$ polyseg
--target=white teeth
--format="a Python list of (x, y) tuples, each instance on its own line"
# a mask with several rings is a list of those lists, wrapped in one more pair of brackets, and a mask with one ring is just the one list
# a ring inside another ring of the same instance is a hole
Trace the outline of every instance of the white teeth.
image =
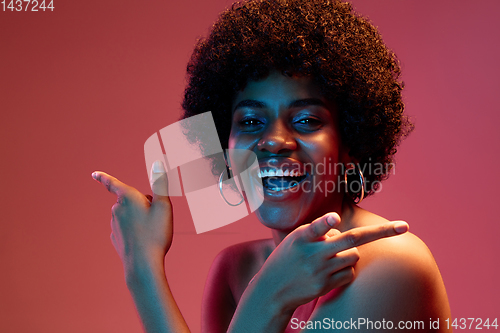
[(298, 170), (291, 170), (293, 171), (288, 170), (288, 169), (284, 171), (281, 169), (270, 169), (264, 170), (262, 168), (258, 174), (259, 179), (260, 178), (269, 177), (297, 177), (305, 175)]

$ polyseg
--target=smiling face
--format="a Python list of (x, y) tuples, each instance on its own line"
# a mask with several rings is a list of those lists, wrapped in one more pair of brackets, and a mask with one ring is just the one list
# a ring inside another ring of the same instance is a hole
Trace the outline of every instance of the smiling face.
[[(229, 142), (229, 149), (244, 149), (254, 152), (258, 158), (260, 170), (254, 171), (254, 176), (262, 178), (264, 201), (257, 211), (257, 215), (263, 224), (273, 229), (287, 233), (303, 224), (312, 222), (316, 218), (328, 212), (340, 212), (344, 195), (343, 191), (338, 189), (341, 169), (338, 164), (350, 162), (346, 149), (341, 144), (337, 120), (335, 105), (324, 98), (310, 77), (289, 77), (273, 71), (268, 77), (262, 80), (249, 82), (243, 91), (238, 92), (233, 104), (233, 118)], [(239, 161), (231, 161), (232, 166)]]

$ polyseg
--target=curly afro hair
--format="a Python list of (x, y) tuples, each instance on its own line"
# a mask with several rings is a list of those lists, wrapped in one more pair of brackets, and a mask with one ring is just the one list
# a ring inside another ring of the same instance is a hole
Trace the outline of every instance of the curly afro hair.
[(350, 149), (350, 155), (357, 160), (368, 185), (366, 194), (372, 194), (377, 188), (379, 181), (386, 178), (393, 165), (393, 157), (400, 140), (414, 128), (403, 112), (404, 108), (401, 93), (404, 84), (399, 80), (400, 66), (393, 52), (386, 47), (375, 27), (366, 19), (354, 13), (351, 4), (333, 0), (255, 0), (236, 4), (223, 12), (215, 23), (209, 36), (198, 41), (187, 67), (188, 82), (182, 106), (185, 118), (208, 111), (212, 112), (223, 149), (227, 148), (232, 120), (231, 106), (237, 92), (243, 89), (248, 81), (263, 79), (274, 69), (289, 75), (311, 76), (326, 98), (335, 102), (338, 108), (342, 142)]

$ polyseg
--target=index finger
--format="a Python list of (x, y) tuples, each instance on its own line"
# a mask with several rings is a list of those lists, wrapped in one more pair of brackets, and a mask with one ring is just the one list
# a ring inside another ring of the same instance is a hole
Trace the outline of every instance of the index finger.
[(374, 241), (384, 238), (400, 235), (408, 231), (409, 227), (407, 223), (403, 221), (398, 221), (394, 222), (391, 222), (379, 225), (369, 226), (354, 228), (342, 233), (338, 236), (334, 236), (326, 240), (326, 242), (331, 243), (331, 247), (335, 250), (336, 253), (355, 247)]
[(109, 192), (114, 194), (118, 196), (118, 197), (122, 196), (126, 193), (128, 186), (120, 181), (114, 177), (104, 172), (98, 171), (96, 171), (92, 173), (92, 178), (106, 187), (106, 188)]
[(340, 223), (340, 216), (336, 213), (328, 213), (318, 218), (308, 225), (306, 227), (303, 234), (309, 241), (313, 241), (318, 239), (323, 236), (327, 233), (333, 228)]

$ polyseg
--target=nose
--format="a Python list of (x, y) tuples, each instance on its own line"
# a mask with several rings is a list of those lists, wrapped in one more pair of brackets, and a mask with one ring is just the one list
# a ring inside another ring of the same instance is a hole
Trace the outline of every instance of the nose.
[(267, 151), (273, 154), (277, 154), (282, 153), (288, 151), (294, 151), (297, 147), (297, 143), (293, 134), (291, 130), (280, 120), (276, 120), (276, 121), (270, 124), (259, 141), (257, 146), (260, 151)]

